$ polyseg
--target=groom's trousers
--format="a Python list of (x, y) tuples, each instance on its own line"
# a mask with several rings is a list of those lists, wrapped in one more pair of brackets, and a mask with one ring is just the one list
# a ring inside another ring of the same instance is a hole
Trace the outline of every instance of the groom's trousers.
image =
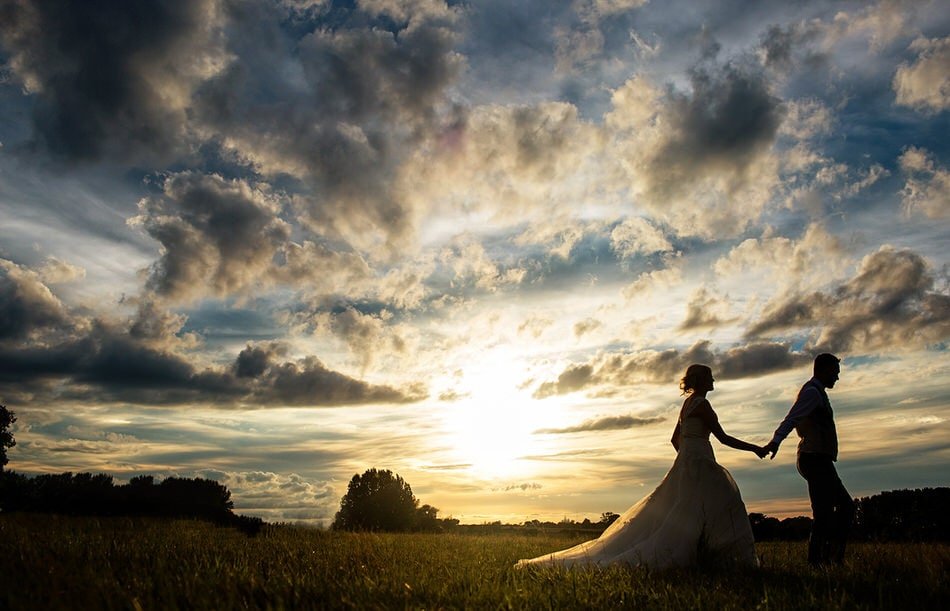
[(813, 514), (813, 524), (809, 542), (808, 561), (812, 564), (820, 564), (829, 562), (842, 563), (846, 540), (854, 517), (855, 503), (839, 478), (831, 456), (814, 453), (799, 453), (797, 463), (798, 471), (807, 482)]

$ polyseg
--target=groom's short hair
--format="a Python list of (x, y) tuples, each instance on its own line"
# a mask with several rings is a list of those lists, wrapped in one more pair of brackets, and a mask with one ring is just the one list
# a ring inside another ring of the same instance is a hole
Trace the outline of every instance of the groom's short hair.
[(814, 363), (814, 371), (815, 373), (826, 370), (831, 368), (831, 366), (840, 363), (840, 359), (834, 355), (829, 353), (823, 353), (816, 356)]

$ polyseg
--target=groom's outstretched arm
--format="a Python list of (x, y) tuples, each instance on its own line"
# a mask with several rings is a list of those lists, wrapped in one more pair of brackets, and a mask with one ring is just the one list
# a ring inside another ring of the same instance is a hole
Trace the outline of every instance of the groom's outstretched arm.
[(791, 432), (799, 421), (810, 413), (821, 404), (822, 399), (818, 390), (812, 386), (808, 386), (799, 393), (796, 401), (784, 419), (775, 431), (772, 439), (765, 447), (771, 454), (770, 459), (774, 459), (780, 444)]

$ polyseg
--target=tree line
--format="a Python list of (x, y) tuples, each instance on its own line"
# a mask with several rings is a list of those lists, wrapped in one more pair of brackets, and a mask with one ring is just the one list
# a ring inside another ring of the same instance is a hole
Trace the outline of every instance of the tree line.
[[(391, 471), (374, 469), (353, 476), (332, 524), (333, 529), (363, 531), (435, 531), (458, 530), (465, 532), (518, 532), (530, 534), (551, 530), (598, 535), (621, 516), (613, 512), (603, 512), (597, 522), (586, 519), (579, 522), (566, 518), (558, 522), (531, 520), (518, 524), (503, 524), (499, 521), (478, 525), (459, 525), (457, 518), (439, 519), (437, 508), (427, 504), (421, 505), (414, 495), (408, 482)], [(873, 496), (856, 499), (856, 515), (852, 535), (855, 540), (897, 541), (950, 541), (950, 515), (945, 509), (950, 506), (950, 487), (882, 492)], [(759, 513), (749, 513), (754, 538), (759, 541), (780, 540), (803, 540), (808, 538), (812, 522), (811, 518), (803, 516), (779, 519)]]
[(263, 525), (263, 519), (234, 514), (230, 491), (223, 485), (211, 479), (169, 477), (157, 484), (151, 475), (135, 476), (126, 484), (116, 484), (112, 476), (105, 474), (78, 473), (46, 474), (29, 477), (12, 471), (0, 472), (0, 512), (22, 512), (85, 516), (141, 516), (202, 519), (221, 525), (236, 527), (249, 534), (256, 534)]

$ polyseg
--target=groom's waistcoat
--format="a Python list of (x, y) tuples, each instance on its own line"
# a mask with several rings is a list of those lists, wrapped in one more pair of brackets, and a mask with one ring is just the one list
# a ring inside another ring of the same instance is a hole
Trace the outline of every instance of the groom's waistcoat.
[(798, 448), (798, 453), (811, 453), (831, 456), (832, 460), (837, 460), (838, 448), (837, 434), (830, 402), (824, 389), (817, 385), (812, 381), (808, 381), (800, 391), (800, 395), (810, 387), (818, 390), (821, 398), (821, 404), (796, 424), (795, 430), (801, 438)]

